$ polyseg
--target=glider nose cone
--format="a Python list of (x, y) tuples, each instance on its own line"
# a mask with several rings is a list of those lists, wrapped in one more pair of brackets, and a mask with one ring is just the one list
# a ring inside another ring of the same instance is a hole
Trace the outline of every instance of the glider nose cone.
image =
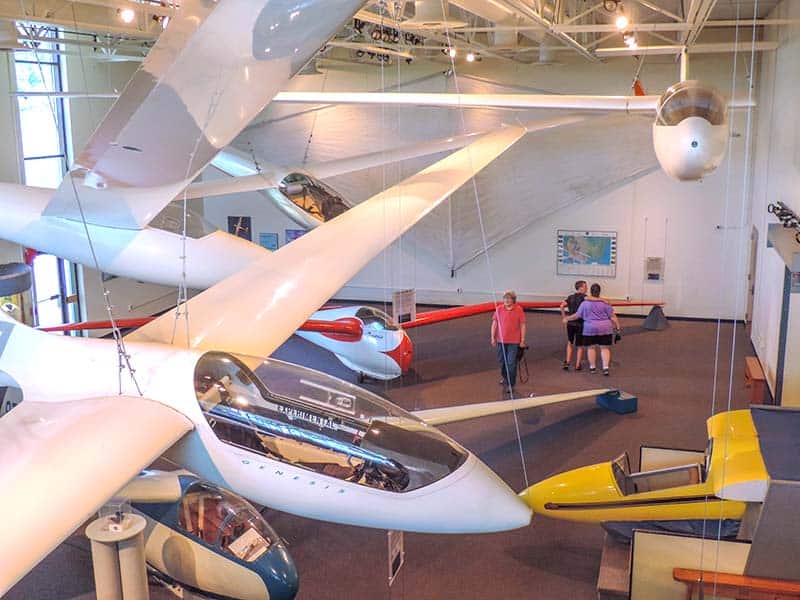
[(405, 374), (411, 367), (413, 356), (413, 345), (408, 335), (404, 331), (400, 331), (402, 335), (399, 344), (392, 350), (385, 352), (398, 366), (402, 374)]
[(299, 576), (295, 564), (285, 547), (281, 543), (272, 547), (268, 552), (266, 563), (265, 578), (270, 600), (293, 600), (298, 593), (299, 585)]
[(545, 505), (553, 494), (553, 484), (549, 480), (545, 480), (529, 487), (518, 495), (530, 508), (534, 513), (541, 514), (545, 514)]
[(454, 518), (466, 521), (461, 523), (462, 532), (476, 532), (474, 533), (505, 531), (528, 526), (531, 518), (531, 510), (510, 487), (482, 462), (476, 458), (476, 464), (468, 474), (453, 486), (453, 500), (449, 510)]

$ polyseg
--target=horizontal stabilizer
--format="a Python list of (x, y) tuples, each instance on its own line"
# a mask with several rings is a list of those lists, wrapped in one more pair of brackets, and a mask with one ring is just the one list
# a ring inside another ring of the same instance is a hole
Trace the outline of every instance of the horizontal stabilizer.
[(501, 401), (497, 401), (414, 411), (413, 414), (430, 425), (439, 425), (526, 409), (580, 399), (594, 397), (607, 393), (611, 389), (596, 389), (591, 390)]

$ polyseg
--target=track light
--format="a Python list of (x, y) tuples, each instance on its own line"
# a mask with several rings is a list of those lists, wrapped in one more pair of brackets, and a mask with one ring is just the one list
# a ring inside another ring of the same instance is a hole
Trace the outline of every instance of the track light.
[(122, 9), (118, 9), (117, 14), (121, 21), (127, 24), (132, 23), (135, 19), (135, 13), (133, 9), (129, 8)]

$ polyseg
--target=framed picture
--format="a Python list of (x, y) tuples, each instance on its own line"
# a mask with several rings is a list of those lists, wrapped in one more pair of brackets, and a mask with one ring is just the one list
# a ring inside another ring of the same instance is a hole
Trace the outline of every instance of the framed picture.
[(228, 233), (232, 234), (252, 242), (251, 216), (227, 216), (228, 229)]
[(264, 248), (273, 251), (277, 250), (279, 246), (278, 235), (279, 234), (270, 232), (266, 233), (262, 232), (259, 235), (259, 245)]
[(300, 237), (307, 232), (303, 229), (285, 229), (285, 243), (287, 244), (296, 239)]
[(583, 275), (612, 278), (616, 276), (617, 252), (617, 231), (557, 230), (557, 275)]

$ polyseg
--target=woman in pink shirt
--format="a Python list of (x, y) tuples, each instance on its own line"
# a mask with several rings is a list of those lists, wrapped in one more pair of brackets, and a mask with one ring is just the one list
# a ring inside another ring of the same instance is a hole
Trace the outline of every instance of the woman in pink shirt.
[(521, 306), (516, 303), (516, 292), (509, 290), (503, 294), (503, 304), (496, 307), (491, 326), (491, 347), (496, 347), (501, 374), (500, 385), (508, 386), (509, 390), (513, 395), (516, 382), (517, 368), (517, 357), (520, 346), (525, 346), (526, 330), (525, 314)]

